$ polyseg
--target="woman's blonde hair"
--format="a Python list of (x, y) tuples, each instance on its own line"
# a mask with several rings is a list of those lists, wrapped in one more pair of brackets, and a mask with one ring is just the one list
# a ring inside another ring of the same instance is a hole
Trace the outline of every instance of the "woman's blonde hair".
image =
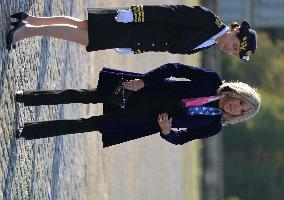
[(240, 98), (246, 102), (249, 105), (250, 109), (246, 112), (243, 113), (239, 116), (235, 116), (228, 113), (223, 112), (223, 125), (234, 124), (244, 121), (254, 116), (259, 110), (261, 102), (261, 98), (259, 92), (258, 94), (257, 89), (253, 88), (247, 84), (246, 83), (238, 82), (227, 82), (223, 81), (223, 83), (216, 92), (221, 96), (221, 99), (228, 97), (233, 97)]

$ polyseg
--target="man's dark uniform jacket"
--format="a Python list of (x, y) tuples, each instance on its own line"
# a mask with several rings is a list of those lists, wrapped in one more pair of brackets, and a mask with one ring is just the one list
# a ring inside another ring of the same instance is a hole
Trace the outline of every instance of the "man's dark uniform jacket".
[[(160, 132), (160, 128), (158, 122), (158, 114), (163, 113), (168, 113), (173, 119), (172, 124), (172, 128), (187, 128), (187, 131), (177, 130), (171, 130), (170, 134), (165, 136), (161, 133), (161, 137), (174, 144), (179, 145), (195, 139), (207, 138), (218, 133), (222, 129), (221, 115), (210, 116), (202, 115), (187, 115), (182, 105), (182, 98), (192, 98), (216, 95), (218, 89), (222, 82), (220, 78), (216, 72), (208, 71), (199, 68), (176, 63), (170, 63), (164, 65), (145, 74), (142, 74), (105, 68), (100, 72), (97, 93), (102, 97), (109, 97), (112, 92), (117, 80), (121, 78), (130, 79), (143, 79), (145, 86), (131, 95), (124, 109), (118, 109), (108, 104), (106, 100), (104, 102), (104, 115), (98, 116), (98, 130), (102, 133), (103, 145), (105, 147), (143, 137)], [(190, 81), (181, 81), (167, 80), (171, 77), (184, 78), (190, 79)], [(206, 106), (218, 107), (218, 102), (213, 102)]]
[[(133, 13), (134, 22), (126, 23), (116, 22), (115, 18), (117, 14), (117, 9), (98, 9), (96, 8), (88, 9), (89, 15), (88, 23), (89, 25), (89, 46), (87, 46), (87, 51), (117, 48), (131, 48), (135, 53), (139, 53), (151, 51), (158, 52), (166, 52), (182, 54), (191, 54), (201, 50), (204, 48), (192, 50), (221, 31), (226, 27), (213, 12), (203, 7), (199, 6), (190, 7), (183, 5), (167, 5), (165, 6), (132, 6), (131, 9)], [(123, 10), (128, 8), (119, 8)]]

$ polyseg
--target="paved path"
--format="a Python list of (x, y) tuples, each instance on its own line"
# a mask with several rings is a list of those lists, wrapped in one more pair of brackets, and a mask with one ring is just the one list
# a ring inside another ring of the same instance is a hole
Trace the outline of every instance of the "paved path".
[[(140, 200), (155, 199), (181, 199), (181, 164), (180, 148), (168, 144), (160, 139), (158, 135), (102, 150), (101, 137), (99, 133), (91, 133), (37, 140), (33, 141), (15, 141), (13, 134), (15, 128), (27, 121), (86, 117), (101, 113), (101, 105), (82, 105), (76, 104), (55, 106), (25, 107), (16, 105), (14, 99), (14, 92), (18, 90), (80, 88), (90, 88), (96, 86), (99, 71), (104, 66), (118, 67), (124, 69), (143, 72), (167, 62), (175, 62), (180, 61), (180, 57), (175, 55), (161, 54), (128, 55), (126, 56), (118, 55), (112, 51), (104, 51), (88, 54), (82, 46), (72, 43), (49, 38), (32, 38), (20, 43), (15, 50), (8, 54), (4, 47), (3, 42), (9, 26), (9, 14), (20, 11), (27, 11), (32, 14), (40, 16), (63, 15), (70, 15), (81, 18), (86, 18), (86, 7), (129, 5), (127, 1), (95, 1), (81, 0), (1, 0), (0, 4), (1, 22), (0, 37), (1, 35), (0, 48), (1, 59), (0, 68), (0, 173), (0, 199), (92, 199), (111, 199), (120, 200), (131, 199)], [(144, 1), (149, 5), (153, 1)], [(156, 1), (155, 5), (159, 3), (165, 1)]]

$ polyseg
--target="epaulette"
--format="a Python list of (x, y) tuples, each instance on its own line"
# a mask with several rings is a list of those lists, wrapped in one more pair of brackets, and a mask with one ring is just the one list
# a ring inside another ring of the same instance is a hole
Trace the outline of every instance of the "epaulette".
[(134, 20), (132, 21), (137, 22), (144, 22), (144, 12), (143, 5), (137, 5), (135, 6), (131, 6), (131, 9), (133, 13), (133, 18)]

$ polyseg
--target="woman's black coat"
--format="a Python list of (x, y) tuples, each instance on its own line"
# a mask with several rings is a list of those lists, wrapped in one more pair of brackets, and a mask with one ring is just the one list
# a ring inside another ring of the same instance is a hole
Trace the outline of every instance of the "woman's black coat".
[[(98, 116), (98, 124), (99, 130), (102, 134), (103, 142), (103, 146), (105, 147), (143, 137), (160, 132), (160, 128), (158, 122), (158, 115), (161, 113), (168, 113), (173, 119), (172, 128), (187, 128), (187, 131), (171, 130), (170, 134), (166, 136), (161, 133), (161, 137), (174, 144), (180, 145), (192, 140), (209, 137), (216, 134), (220, 131), (222, 126), (221, 119), (221, 115), (213, 116), (196, 115), (194, 116), (186, 115), (182, 107), (181, 102), (182, 98), (192, 98), (216, 95), (216, 91), (222, 83), (220, 78), (217, 73), (186, 65), (175, 63), (170, 63), (164, 65), (145, 74), (141, 74), (105, 68), (100, 72), (97, 90), (98, 94), (105, 99), (104, 108), (104, 115)], [(145, 82), (145, 87), (135, 92), (130, 96), (125, 108), (121, 109), (108, 103), (107, 99), (113, 91), (117, 81), (121, 76), (125, 79), (141, 79)], [(190, 79), (190, 81), (178, 81), (168, 80), (171, 76), (173, 77)]]

